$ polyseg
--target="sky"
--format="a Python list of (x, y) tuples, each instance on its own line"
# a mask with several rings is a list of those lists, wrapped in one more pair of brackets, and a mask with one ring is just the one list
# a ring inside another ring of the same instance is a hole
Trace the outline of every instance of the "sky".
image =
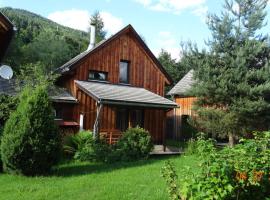
[[(220, 14), (224, 0), (0, 0), (0, 7), (10, 7), (24, 9), (48, 18), (60, 24), (81, 30), (87, 31), (89, 26), (89, 18), (95, 11), (99, 11), (103, 19), (107, 33), (107, 37), (115, 33), (125, 26), (131, 24), (135, 29), (145, 40), (147, 45), (157, 57), (162, 48), (171, 53), (172, 58), (179, 59), (180, 53), (180, 42), (191, 41), (196, 43), (200, 49), (206, 47), (205, 43), (211, 36), (210, 32), (205, 22), (208, 13), (213, 13)], [(267, 9), (268, 15), (266, 19), (269, 22), (263, 31), (268, 33), (270, 29), (270, 0)]]

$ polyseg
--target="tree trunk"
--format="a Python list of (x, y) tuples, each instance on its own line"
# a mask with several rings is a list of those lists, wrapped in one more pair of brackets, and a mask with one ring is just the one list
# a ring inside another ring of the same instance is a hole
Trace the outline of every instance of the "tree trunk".
[(233, 147), (235, 144), (235, 138), (233, 133), (229, 133), (228, 135), (229, 139), (229, 147)]

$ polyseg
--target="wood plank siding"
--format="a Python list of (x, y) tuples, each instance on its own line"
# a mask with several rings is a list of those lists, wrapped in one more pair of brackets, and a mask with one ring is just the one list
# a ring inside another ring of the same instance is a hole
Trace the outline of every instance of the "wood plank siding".
[(13, 34), (14, 34), (13, 25), (6, 16), (4, 16), (0, 11), (0, 48), (0, 62), (1, 62), (4, 56), (11, 41)]
[(180, 139), (182, 135), (182, 129), (181, 131), (182, 126), (182, 122), (183, 116), (187, 115), (190, 116), (194, 116), (195, 113), (194, 112), (192, 109), (192, 107), (197, 98), (195, 97), (182, 97), (176, 96), (175, 95), (174, 100), (180, 107), (174, 109), (167, 113), (167, 120), (168, 125), (166, 129), (171, 138), (176, 139)]
[[(129, 61), (129, 85), (144, 88), (163, 97), (164, 95), (164, 87), (171, 82), (164, 74), (164, 73), (142, 45), (140, 41), (135, 37), (133, 31), (127, 31), (110, 41), (94, 50), (74, 65), (72, 72), (66, 74), (59, 79), (58, 84), (59, 85), (68, 89), (74, 97), (78, 99), (78, 104), (74, 106), (74, 111), (70, 117), (79, 122), (79, 114), (84, 114), (84, 129), (92, 130), (96, 119), (97, 109), (96, 101), (83, 91), (76, 86), (75, 80), (88, 81), (89, 70), (94, 70), (108, 73), (108, 82), (114, 84), (119, 84), (119, 67), (120, 61)], [(166, 111), (161, 109), (153, 109), (143, 108), (144, 118), (144, 128), (149, 131), (152, 136), (154, 142), (161, 144), (163, 140), (165, 128)], [(100, 131), (116, 132), (116, 111), (117, 107), (109, 105), (104, 105), (101, 112), (100, 121)], [(131, 107), (127, 109), (132, 109)]]
[(89, 70), (94, 70), (99, 71), (108, 72), (108, 82), (115, 84), (119, 84), (119, 64), (121, 60), (129, 61), (130, 72), (129, 73), (129, 83), (131, 86), (142, 87), (155, 93), (161, 96), (164, 96), (164, 90), (165, 82), (169, 82), (164, 75), (141, 46), (131, 34), (127, 33), (112, 41), (107, 45), (97, 51), (94, 52), (77, 63), (78, 67), (72, 72), (75, 73), (69, 76), (71, 77), (65, 77), (64, 86), (68, 88), (74, 96), (76, 94), (74, 80), (88, 80)]

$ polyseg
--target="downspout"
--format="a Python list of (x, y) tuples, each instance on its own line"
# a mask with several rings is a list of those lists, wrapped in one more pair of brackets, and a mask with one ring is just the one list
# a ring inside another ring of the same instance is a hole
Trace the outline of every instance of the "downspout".
[(103, 105), (101, 101), (102, 100), (98, 100), (97, 105), (97, 113), (96, 118), (94, 123), (93, 132), (93, 138), (97, 138), (99, 134), (99, 129), (98, 131), (99, 123), (99, 119), (100, 115)]

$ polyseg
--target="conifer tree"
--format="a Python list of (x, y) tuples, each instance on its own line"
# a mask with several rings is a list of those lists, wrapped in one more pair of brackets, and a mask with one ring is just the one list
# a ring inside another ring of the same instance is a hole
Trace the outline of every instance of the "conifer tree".
[(256, 130), (268, 130), (270, 123), (270, 70), (269, 66), (270, 50), (267, 36), (263, 36), (259, 31), (265, 25), (264, 20), (266, 15), (265, 8), (267, 5), (267, 0), (225, 0), (224, 9), (220, 15), (209, 15), (208, 22), (209, 28), (212, 34), (212, 39), (208, 42), (209, 50), (196, 64), (195, 76), (197, 83), (194, 88), (193, 93), (199, 98), (196, 109), (199, 116), (198, 119), (199, 125), (205, 130), (211, 133), (220, 134), (224, 134), (229, 137), (230, 144), (233, 145), (235, 136), (248, 134)]
[(103, 40), (105, 39), (107, 33), (104, 29), (104, 23), (102, 18), (99, 12), (97, 11), (96, 10), (92, 16), (91, 16), (90, 20), (90, 24), (94, 24), (96, 27), (96, 43), (98, 43)]
[(5, 125), (1, 145), (1, 154), (4, 171), (12, 173), (27, 175), (36, 175), (48, 173), (52, 166), (58, 161), (60, 154), (60, 137), (56, 126), (54, 120), (51, 104), (45, 86), (38, 86), (34, 90), (27, 87), (24, 90), (20, 98), (20, 102), (16, 110), (11, 115)]

